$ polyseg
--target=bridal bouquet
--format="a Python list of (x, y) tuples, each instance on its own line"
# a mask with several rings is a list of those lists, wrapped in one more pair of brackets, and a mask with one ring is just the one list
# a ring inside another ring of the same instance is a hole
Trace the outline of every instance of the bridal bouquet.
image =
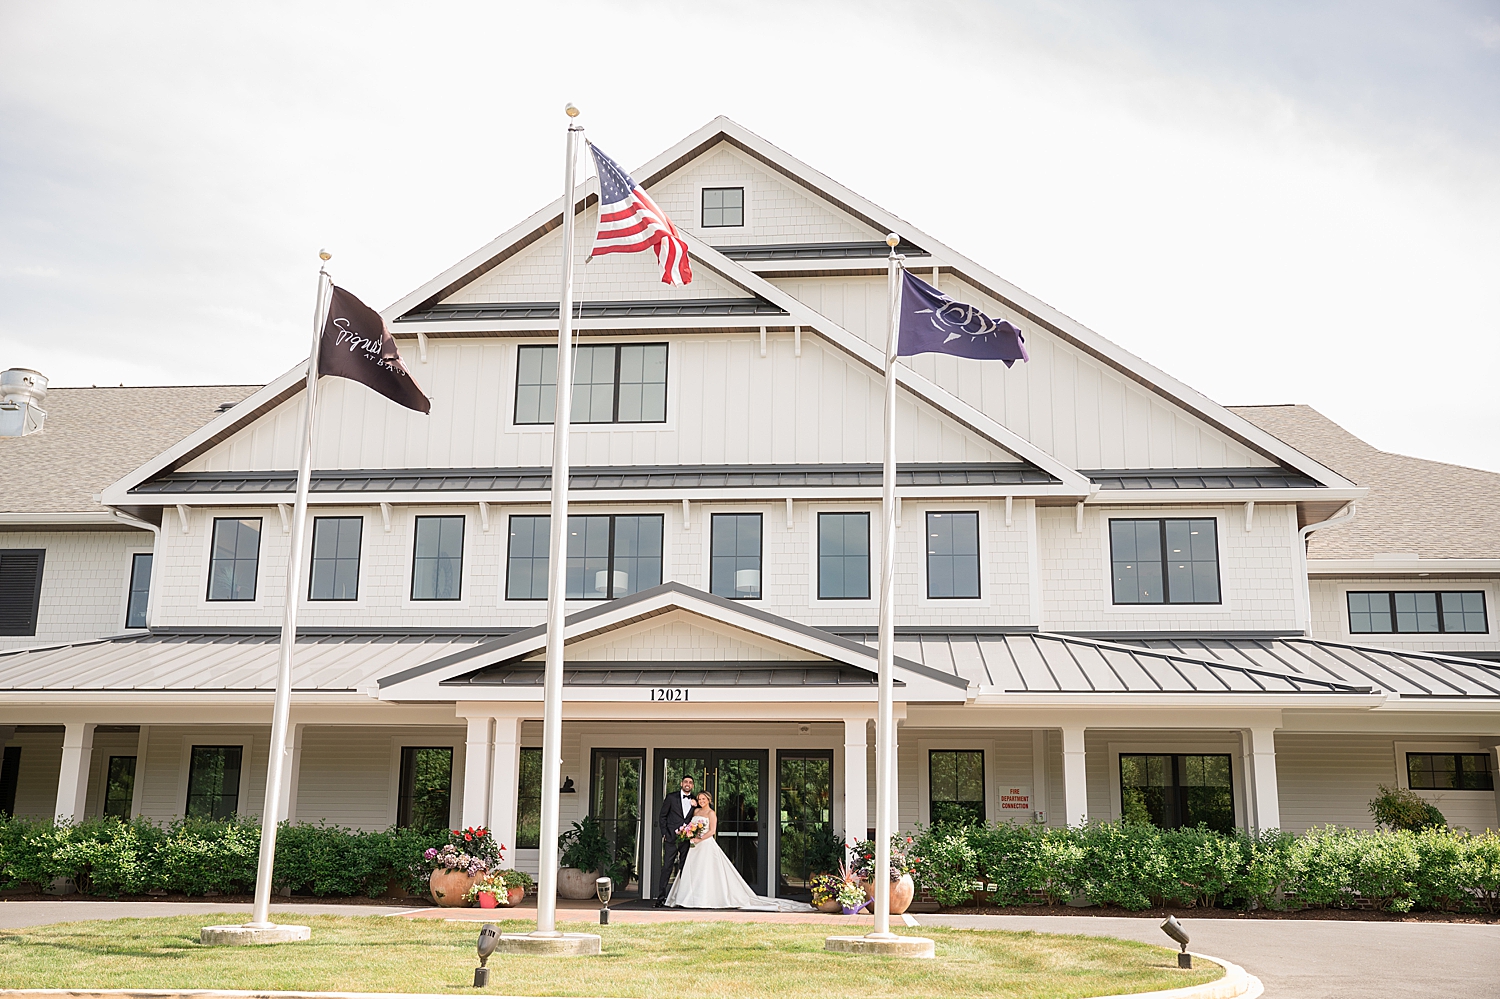
[(689, 822), (682, 825), (676, 831), (676, 837), (679, 842), (686, 842), (692, 839), (702, 830), (707, 828), (708, 824), (707, 820), (702, 818), (695, 818)]

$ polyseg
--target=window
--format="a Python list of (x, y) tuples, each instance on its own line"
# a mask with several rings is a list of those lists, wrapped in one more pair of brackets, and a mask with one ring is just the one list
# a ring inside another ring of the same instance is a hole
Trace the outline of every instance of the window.
[(760, 514), (713, 514), (711, 524), (710, 588), (713, 594), (732, 599), (761, 599), (762, 518)]
[(1110, 533), (1113, 580), (1113, 603), (1118, 604), (1215, 604), (1220, 602), (1220, 594), (1215, 519), (1110, 520)]
[(1119, 758), (1123, 821), (1150, 824), (1163, 828), (1207, 826), (1215, 831), (1228, 832), (1234, 828), (1234, 810), (1231, 773), (1231, 757), (1226, 754), (1201, 755), (1121, 754)]
[(187, 818), (226, 818), (237, 813), (243, 749), (240, 745), (226, 746), (193, 746), (191, 750), (186, 813)]
[(1488, 633), (1484, 593), (1480, 591), (1397, 591), (1358, 592), (1347, 592), (1350, 633), (1354, 634), (1375, 633)]
[[(666, 421), (667, 344), (622, 344), (618, 345), (586, 345), (575, 347), (574, 389), (570, 419), (575, 423), (658, 423)], [(556, 347), (548, 345), (526, 345), (519, 347), (515, 423), (519, 425), (551, 424), (555, 419)]]
[(2, 549), (0, 553), (0, 636), (35, 636), (37, 626), (45, 549)]
[(1490, 791), (1494, 789), (1494, 783), (1490, 753), (1407, 753), (1407, 770), (1409, 787), (1414, 790), (1473, 790)]
[[(359, 517), (319, 517), (314, 520), (309, 600), (356, 600), (358, 596), (359, 566), (363, 518)], [(460, 523), (460, 546), (462, 530)]]
[[(568, 520), (566, 592), (567, 599), (612, 599), (661, 584), (662, 577), (663, 519), (661, 515), (571, 516)], [(546, 600), (548, 576), (550, 516), (518, 516), (511, 516), (506, 598), (512, 600)]]
[(13, 817), (15, 812), (15, 803), (18, 781), (21, 746), (6, 746), (3, 751), (3, 757), (0, 757), (0, 814)]
[(870, 595), (869, 513), (820, 513), (818, 519), (818, 599), (868, 599)]
[(111, 756), (108, 760), (103, 814), (129, 820), (133, 799), (136, 764), (137, 760), (136, 756)]
[(152, 553), (138, 553), (133, 555), (131, 569), (127, 606), (126, 628), (145, 628), (147, 624), (147, 610), (153, 558)]
[(464, 520), (464, 516), (418, 516), (416, 521), (411, 600), (457, 600), (461, 598), (461, 590)]
[(453, 763), (453, 749), (449, 747), (408, 747), (402, 747), (398, 803), (397, 826), (434, 831), (447, 829), (449, 825)]
[(929, 817), (932, 824), (984, 825), (985, 820), (984, 752), (976, 750), (932, 750), (929, 755)]
[(978, 512), (930, 512), (926, 514), (928, 598), (976, 598), (980, 596), (978, 522)]
[(538, 849), (540, 840), (541, 760), (542, 749), (538, 748), (521, 748), (518, 787), (516, 849)]
[(701, 227), (744, 226), (744, 187), (726, 187), (724, 188), (703, 188), (702, 193)]
[(255, 597), (261, 522), (260, 518), (216, 518), (214, 522), (209, 580), (208, 601), (253, 601)]

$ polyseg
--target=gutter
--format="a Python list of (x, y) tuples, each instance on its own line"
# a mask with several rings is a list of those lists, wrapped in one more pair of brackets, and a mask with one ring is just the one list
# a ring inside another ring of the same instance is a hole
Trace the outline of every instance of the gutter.
[(1310, 592), (1309, 560), (1307, 556), (1307, 542), (1311, 534), (1319, 530), (1346, 525), (1357, 517), (1357, 500), (1351, 500), (1344, 509), (1333, 517), (1301, 528), (1298, 534), (1298, 555), (1300, 563), (1303, 595), (1303, 618), (1302, 625), (1304, 634), (1312, 634), (1312, 616)]

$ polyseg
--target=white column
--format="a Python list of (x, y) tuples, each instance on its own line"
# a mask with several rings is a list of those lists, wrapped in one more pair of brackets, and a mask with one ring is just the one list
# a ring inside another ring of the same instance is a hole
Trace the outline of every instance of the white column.
[(1047, 794), (1048, 771), (1047, 764), (1047, 739), (1045, 731), (1039, 729), (1032, 732), (1032, 770), (1033, 776), (1032, 799), (1033, 814), (1027, 817), (1027, 821), (1034, 821), (1037, 814), (1046, 815), (1048, 809)]
[(85, 804), (90, 773), (95, 723), (68, 722), (65, 727), (62, 760), (57, 793), (55, 814), (59, 821), (81, 821), (84, 817)]
[(508, 861), (512, 867), (515, 863), (515, 845), (518, 820), (519, 758), (521, 722), (520, 718), (500, 717), (495, 719), (493, 760), (490, 784), (491, 789), (488, 825), (496, 842), (506, 846)]
[(138, 733), (138, 739), (136, 753), (136, 761), (131, 808), (129, 814), (132, 819), (139, 817), (142, 813), (144, 790), (144, 781), (150, 725), (140, 725)]
[(864, 839), (868, 828), (867, 806), (868, 790), (867, 763), (867, 729), (868, 719), (862, 717), (844, 719), (845, 740), (844, 757), (844, 832), (846, 842)]
[(1088, 818), (1085, 759), (1085, 729), (1081, 727), (1066, 727), (1062, 728), (1064, 792), (1064, 817), (1067, 826), (1082, 826), (1087, 824)]
[(287, 738), (288, 746), (280, 797), (279, 813), (284, 822), (296, 822), (297, 789), (299, 781), (301, 752), (305, 724), (294, 724), (289, 727)]
[(1274, 728), (1267, 726), (1245, 730), (1244, 737), (1247, 749), (1247, 802), (1252, 810), (1250, 825), (1253, 831), (1259, 832), (1280, 828), (1279, 794), (1275, 755)]
[(488, 821), (491, 756), (491, 731), (492, 719), (488, 717), (472, 717), (468, 719), (462, 808), (462, 825), (466, 827), (487, 825)]

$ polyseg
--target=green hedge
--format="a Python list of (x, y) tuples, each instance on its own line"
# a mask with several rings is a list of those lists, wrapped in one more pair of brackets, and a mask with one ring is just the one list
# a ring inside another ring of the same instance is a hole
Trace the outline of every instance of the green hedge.
[[(115, 818), (94, 819), (73, 825), (0, 817), (0, 887), (28, 883), (46, 886), (58, 877), (71, 877), (82, 892), (105, 896), (163, 891), (200, 895), (213, 891), (228, 895), (253, 891), (259, 850), (260, 825), (252, 819), (182, 820), (161, 827), (141, 818), (127, 823)], [(425, 893), (428, 866), (421, 852), (446, 841), (446, 833), (397, 828), (379, 832), (359, 832), (337, 826), (283, 823), (278, 833), (274, 881), (276, 887), (319, 896), (384, 896), (393, 882), (413, 893)]]
[(1261, 908), (1351, 908), (1363, 905), (1387, 911), (1500, 911), (1500, 835), (1447, 829), (1365, 832), (1328, 826), (1304, 833), (1218, 834), (1205, 828), (1162, 830), (1148, 825), (1099, 823), (1078, 829), (1053, 829), (1005, 824), (987, 827), (940, 827), (922, 832), (914, 851), (922, 858), (916, 880), (940, 902), (949, 905), (969, 904), (977, 893), (997, 906), (1042, 901), (1054, 904), (1080, 897), (1096, 904), (1136, 910), (1163, 906)]

